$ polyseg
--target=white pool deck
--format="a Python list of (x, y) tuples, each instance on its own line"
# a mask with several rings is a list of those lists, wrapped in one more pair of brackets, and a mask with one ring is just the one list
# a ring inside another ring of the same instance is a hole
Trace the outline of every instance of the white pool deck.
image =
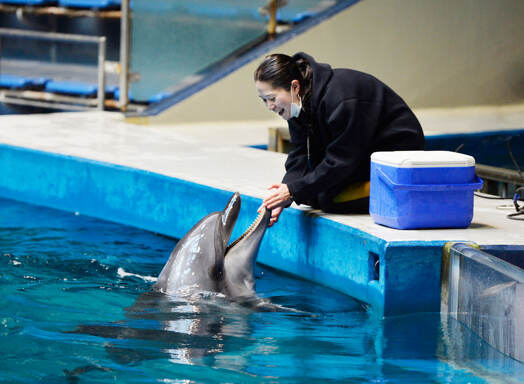
[[(262, 198), (266, 195), (268, 186), (281, 180), (284, 172), (285, 155), (251, 148), (246, 146), (267, 143), (269, 126), (276, 126), (270, 122), (245, 122), (159, 126), (137, 125), (126, 122), (122, 114), (114, 112), (78, 112), (35, 115), (10, 115), (0, 116), (0, 143), (127, 166), (222, 189)], [(335, 215), (312, 212), (306, 207), (294, 207), (364, 231), (388, 242), (409, 241), (470, 241), (483, 245), (524, 245), (524, 221), (510, 220), (505, 216), (512, 211), (511, 200), (491, 200), (475, 197), (474, 214), (472, 225), (468, 229), (396, 230), (375, 224), (369, 215)], [(524, 106), (482, 109), (471, 108), (445, 112), (434, 110), (416, 112), (427, 135), (479, 131), (520, 129), (524, 129)]]

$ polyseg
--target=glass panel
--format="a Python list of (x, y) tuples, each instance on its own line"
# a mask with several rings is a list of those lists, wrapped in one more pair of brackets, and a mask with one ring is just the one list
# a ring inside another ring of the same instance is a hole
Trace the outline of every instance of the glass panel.
[[(131, 72), (137, 75), (130, 85), (130, 97), (138, 101), (146, 101), (152, 96), (161, 92), (171, 93), (201, 78), (208, 69), (233, 53), (262, 38), (266, 32), (268, 16), (259, 10), (268, 4), (267, 0), (250, 1), (236, 0), (198, 0), (194, 1), (132, 0), (131, 42)], [(320, 1), (316, 0), (292, 0), (278, 10), (277, 18), (286, 23), (300, 20), (300, 16), (315, 14), (337, 3), (335, 0)]]
[(264, 35), (266, 27), (265, 18), (259, 14), (258, 8), (263, 2), (248, 2), (240, 0), (218, 1), (213, 0), (183, 1), (148, 0), (134, 0), (132, 6), (131, 59), (131, 72), (139, 74), (139, 81), (130, 84), (131, 97), (137, 100), (146, 100), (154, 94), (164, 91), (172, 92), (180, 87), (182, 81), (189, 76), (197, 74), (252, 41)]
[(487, 253), (460, 244), (453, 247), (450, 254), (450, 265), (452, 265), (450, 273), (450, 280), (459, 282), (450, 286), (449, 297), (455, 297), (450, 302), (450, 314), (466, 325), (483, 339), (498, 350), (524, 363), (524, 308), (522, 304), (524, 300), (524, 270)]

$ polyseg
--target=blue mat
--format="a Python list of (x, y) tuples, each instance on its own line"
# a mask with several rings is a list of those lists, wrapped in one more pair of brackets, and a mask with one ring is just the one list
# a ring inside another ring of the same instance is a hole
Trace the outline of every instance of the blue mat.
[(0, 3), (14, 4), (31, 5), (37, 5), (52, 4), (56, 3), (56, 0), (0, 0)]
[(45, 86), (49, 79), (45, 78), (32, 78), (6, 74), (2, 74), (0, 77), (0, 87), (4, 88), (17, 89), (32, 89), (41, 88)]
[[(97, 85), (90, 84), (78, 82), (52, 81), (49, 81), (46, 85), (45, 89), (49, 92), (58, 93), (68, 94), (72, 95), (89, 97), (93, 97), (97, 95), (98, 87)], [(106, 94), (114, 94), (117, 88), (116, 86), (106, 86), (105, 89)]]
[(121, 6), (121, 0), (59, 0), (58, 3), (60, 6), (67, 7), (90, 8), (113, 8)]

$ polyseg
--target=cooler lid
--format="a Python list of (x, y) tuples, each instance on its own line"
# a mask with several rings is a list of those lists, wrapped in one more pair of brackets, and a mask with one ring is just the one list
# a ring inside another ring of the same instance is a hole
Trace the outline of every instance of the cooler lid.
[(382, 152), (374, 152), (371, 156), (371, 161), (377, 163), (402, 168), (451, 167), (470, 167), (475, 165), (475, 159), (471, 156), (455, 152), (447, 151), (384, 151)]

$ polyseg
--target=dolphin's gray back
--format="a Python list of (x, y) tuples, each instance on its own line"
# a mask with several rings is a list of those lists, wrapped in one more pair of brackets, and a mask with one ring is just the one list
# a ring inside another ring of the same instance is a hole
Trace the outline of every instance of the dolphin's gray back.
[(180, 293), (180, 289), (192, 291), (219, 291), (218, 283), (222, 276), (224, 248), (222, 233), (223, 229), (220, 223), (222, 215), (219, 211), (205, 217), (194, 226), (178, 243), (160, 274), (157, 281), (153, 287), (154, 290), (167, 294)]

